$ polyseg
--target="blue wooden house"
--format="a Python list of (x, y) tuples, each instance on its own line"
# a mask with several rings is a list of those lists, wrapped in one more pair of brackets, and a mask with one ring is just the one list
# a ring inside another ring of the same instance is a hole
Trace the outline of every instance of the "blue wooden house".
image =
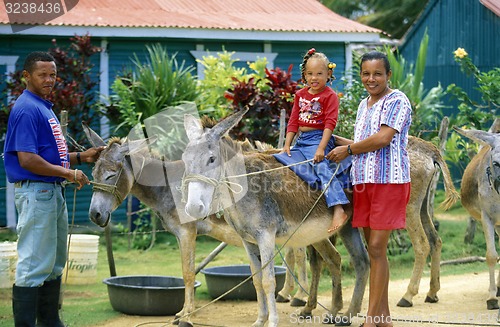
[[(500, 67), (500, 57), (498, 53), (500, 41), (500, 2), (496, 0), (430, 0), (419, 17), (403, 38), (399, 47), (400, 52), (407, 61), (415, 62), (421, 40), (426, 30), (429, 36), (428, 52), (424, 83), (425, 89), (429, 90), (440, 83), (444, 88), (453, 83), (461, 87), (474, 99), (479, 100), (480, 96), (474, 79), (461, 72), (460, 67), (455, 61), (453, 52), (458, 48), (464, 48), (473, 62), (481, 72), (486, 72), (496, 67)], [(456, 112), (457, 108), (452, 108), (447, 113)]]
[[(100, 73), (99, 90), (103, 96), (109, 95), (111, 85), (118, 72), (130, 64), (130, 60), (136, 53), (140, 59), (146, 54), (146, 44), (161, 43), (171, 53), (177, 53), (176, 59), (197, 67), (198, 77), (203, 78), (203, 69), (196, 61), (209, 52), (213, 54), (224, 49), (234, 53), (233, 57), (244, 62), (266, 57), (270, 66), (287, 69), (290, 64), (294, 65), (294, 78), (299, 79), (300, 75), (298, 69), (303, 54), (312, 47), (327, 54), (337, 65), (336, 72), (338, 77), (352, 65), (351, 52), (356, 44), (379, 42), (380, 31), (337, 15), (316, 0), (261, 0), (245, 1), (223, 0), (109, 0), (105, 1), (91, 0), (54, 1), (62, 4), (57, 13), (45, 14), (36, 7), (34, 12), (22, 15), (13, 12), (13, 8), (0, 12), (0, 65), (1, 83), (5, 83), (5, 74), (20, 69), (26, 55), (33, 50), (48, 50), (54, 37), (61, 46), (70, 36), (90, 34), (94, 43), (104, 49), (96, 63), (95, 70)], [(3, 167), (0, 171), (0, 226), (15, 226), (15, 213), (12, 185), (6, 183)], [(88, 210), (92, 190), (87, 187), (78, 193), (76, 223), (88, 222)], [(103, 119), (101, 126), (101, 135), (107, 135), (106, 123)], [(114, 217), (125, 214), (122, 207)], [(73, 210), (69, 202), (69, 211)]]

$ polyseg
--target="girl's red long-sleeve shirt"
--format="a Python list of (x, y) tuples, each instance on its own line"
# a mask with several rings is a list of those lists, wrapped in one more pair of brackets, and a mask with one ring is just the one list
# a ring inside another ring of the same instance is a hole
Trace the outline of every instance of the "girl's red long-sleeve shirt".
[(336, 125), (338, 117), (339, 103), (337, 95), (330, 87), (326, 87), (323, 91), (317, 94), (311, 94), (308, 92), (309, 88), (305, 87), (295, 93), (294, 105), (290, 117), (287, 128), (287, 132), (292, 132), (297, 133), (300, 126), (310, 127), (323, 130), (327, 128), (333, 131)]

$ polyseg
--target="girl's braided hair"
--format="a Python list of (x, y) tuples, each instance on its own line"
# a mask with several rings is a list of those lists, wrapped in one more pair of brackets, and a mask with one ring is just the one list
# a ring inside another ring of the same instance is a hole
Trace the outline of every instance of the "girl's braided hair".
[(306, 65), (309, 59), (314, 58), (323, 61), (328, 70), (328, 71), (332, 71), (331, 79), (330, 77), (327, 82), (331, 82), (329, 81), (336, 79), (333, 75), (333, 70), (336, 66), (336, 64), (332, 62), (330, 62), (326, 55), (324, 53), (315, 51), (315, 48), (312, 48), (304, 55), (303, 60), (300, 66), (301, 74), (302, 81), (306, 82), (305, 73)]

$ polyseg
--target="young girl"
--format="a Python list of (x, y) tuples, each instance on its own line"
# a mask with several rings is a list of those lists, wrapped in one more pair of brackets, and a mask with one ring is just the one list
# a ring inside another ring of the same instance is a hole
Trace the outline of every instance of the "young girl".
[[(332, 78), (333, 69), (336, 65), (329, 61), (326, 55), (312, 48), (305, 54), (301, 68), (302, 78), (307, 86), (296, 92), (292, 112), (288, 123), (285, 143), (282, 152), (291, 157), (294, 152), (299, 152), (306, 159), (313, 159), (314, 172), (321, 185), (322, 190), (326, 189), (324, 194), (328, 207), (333, 207), (333, 220), (327, 232), (332, 233), (344, 224), (347, 218), (342, 205), (349, 203), (342, 186), (334, 175), (328, 161), (324, 160), (326, 154), (334, 148), (334, 140), (332, 134), (337, 122), (339, 101), (336, 94), (327, 84)], [(291, 148), (293, 139), (298, 132), (300, 133), (295, 145)], [(278, 154), (277, 159), (282, 162)], [(330, 186), (326, 187), (331, 180)]]

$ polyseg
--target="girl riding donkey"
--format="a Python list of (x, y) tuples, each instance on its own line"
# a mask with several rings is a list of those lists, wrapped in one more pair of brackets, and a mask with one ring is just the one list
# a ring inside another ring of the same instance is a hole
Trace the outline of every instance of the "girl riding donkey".
[[(325, 160), (325, 154), (329, 153), (335, 146), (335, 139), (332, 134), (337, 122), (339, 102), (337, 95), (327, 84), (334, 78), (332, 75), (335, 64), (329, 61), (326, 55), (312, 48), (306, 54), (301, 65), (302, 80), (306, 83), (306, 87), (296, 92), (292, 112), (288, 123), (285, 144), (281, 153), (274, 156), (277, 160), (286, 165), (307, 160), (311, 160), (313, 164), (290, 166), (292, 170), (312, 187), (323, 190), (328, 208), (333, 207), (333, 220), (327, 232), (332, 233), (341, 227), (346, 222), (347, 217), (342, 205), (349, 203), (343, 189), (348, 187), (348, 173), (343, 174), (345, 169), (337, 169), (341, 173), (334, 177), (335, 163)], [(292, 142), (298, 132), (300, 133), (294, 146), (292, 147)], [(350, 160), (342, 164), (350, 167)]]

